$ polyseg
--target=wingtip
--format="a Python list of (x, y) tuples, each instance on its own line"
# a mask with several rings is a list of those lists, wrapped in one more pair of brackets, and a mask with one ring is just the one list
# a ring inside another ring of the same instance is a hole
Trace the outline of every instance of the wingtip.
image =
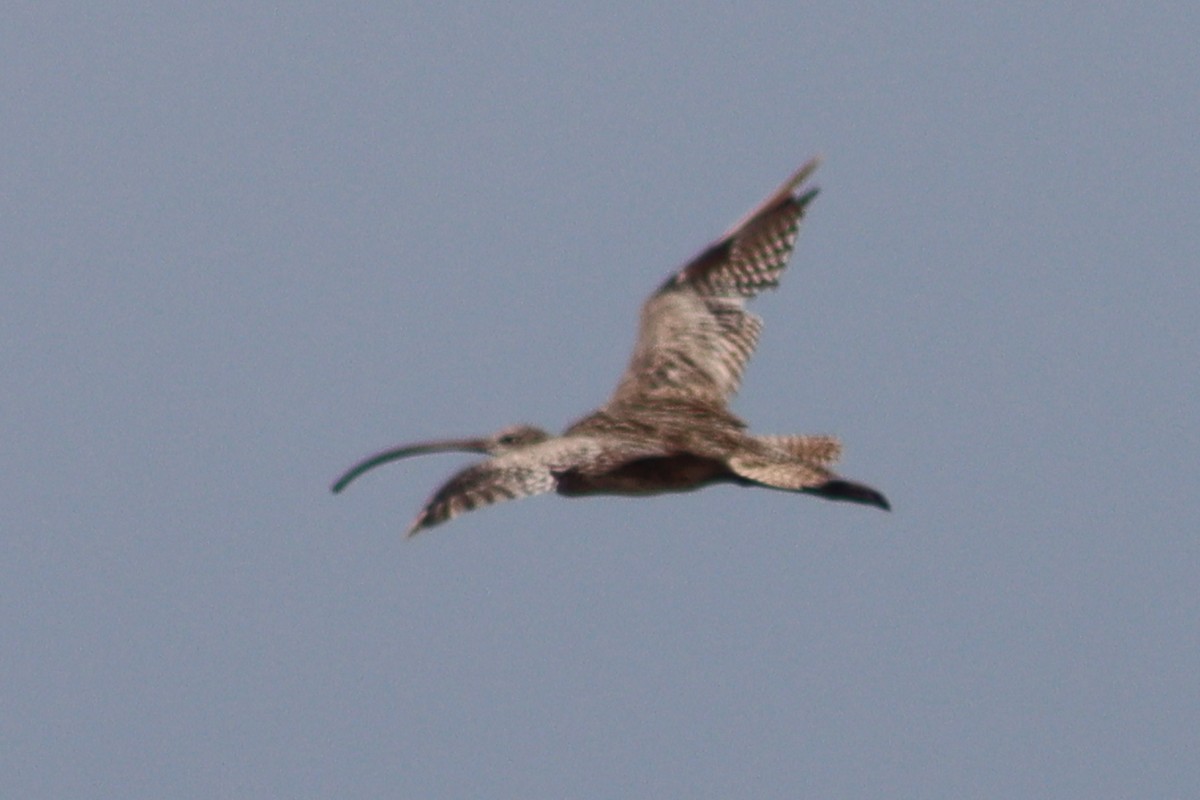
[(853, 502), (858, 504), (876, 507), (889, 512), (893, 509), (890, 503), (882, 493), (870, 486), (841, 478), (836, 477), (816, 486), (805, 489), (805, 492), (817, 495), (829, 500)]
[(870, 487), (865, 486), (861, 486), (862, 495), (844, 498), (865, 505), (875, 507), (888, 512), (892, 512), (892, 507), (889, 501), (883, 493)]
[(811, 176), (824, 161), (823, 155), (817, 154), (804, 163), (793, 175), (788, 183), (793, 188), (798, 186)]
[(405, 539), (411, 540), (427, 527), (431, 527), (427, 522), (427, 513), (423, 510), (413, 521), (407, 529), (405, 533)]
[[(800, 167), (789, 182), (789, 190), (792, 194), (797, 191), (821, 164), (823, 160), (822, 156), (817, 155)], [(802, 209), (820, 193), (820, 187), (812, 186), (796, 197), (796, 202)]]
[[(822, 157), (817, 155), (807, 161), (786, 180), (775, 191), (736, 222), (724, 233), (714, 246), (720, 245), (738, 232), (756, 217), (776, 204), (794, 196), (798, 188), (812, 175), (822, 162)], [(819, 189), (813, 186), (795, 199), (802, 208), (816, 196)]]

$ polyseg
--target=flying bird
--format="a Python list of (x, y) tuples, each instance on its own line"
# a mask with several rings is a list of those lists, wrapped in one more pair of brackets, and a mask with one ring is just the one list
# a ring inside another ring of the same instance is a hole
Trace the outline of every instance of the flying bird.
[(601, 494), (635, 496), (688, 491), (719, 483), (777, 489), (889, 509), (889, 501), (876, 489), (838, 476), (831, 469), (842, 451), (838, 439), (825, 435), (756, 436), (727, 408), (760, 335), (762, 320), (744, 309), (747, 301), (766, 288), (775, 288), (792, 252), (801, 220), (818, 190), (803, 186), (819, 163), (813, 158), (716, 241), (662, 283), (642, 305), (639, 335), (629, 364), (609, 401), (556, 436), (529, 425), (510, 426), (489, 437), (430, 441), (389, 448), (354, 465), (331, 486), (335, 494), (373, 467), (415, 455), (451, 451), (482, 453), (490, 457), (456, 473), (428, 501), (407, 530), (409, 536), (483, 506), (552, 491), (567, 497)]

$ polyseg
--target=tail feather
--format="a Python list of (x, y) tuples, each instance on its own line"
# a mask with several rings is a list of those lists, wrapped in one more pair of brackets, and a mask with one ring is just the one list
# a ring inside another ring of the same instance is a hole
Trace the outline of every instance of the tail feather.
[(761, 441), (774, 448), (782, 451), (795, 459), (826, 466), (836, 463), (840, 457), (842, 449), (841, 443), (836, 437), (828, 435), (776, 435), (759, 437)]
[[(847, 501), (891, 510), (890, 503), (884, 495), (872, 487), (842, 478), (825, 466), (835, 458), (840, 447), (832, 437), (796, 437), (768, 437), (788, 452), (795, 453), (793, 459), (772, 458), (768, 455), (738, 454), (729, 459), (728, 466), (741, 482), (765, 487), (816, 495), (829, 500)], [(826, 463), (816, 463), (812, 453), (825, 453)], [(807, 459), (798, 454), (802, 452), (809, 454)]]
[(728, 465), (735, 474), (751, 482), (774, 488), (792, 491), (798, 491), (820, 486), (826, 483), (835, 476), (821, 465), (800, 461), (778, 461), (745, 456), (735, 456), (729, 460)]

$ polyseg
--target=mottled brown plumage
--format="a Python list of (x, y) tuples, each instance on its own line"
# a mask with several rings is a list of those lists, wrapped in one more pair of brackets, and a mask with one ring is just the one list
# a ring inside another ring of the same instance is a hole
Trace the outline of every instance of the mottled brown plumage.
[(639, 334), (631, 360), (610, 401), (554, 437), (532, 426), (516, 425), (487, 438), (425, 442), (382, 451), (351, 468), (332, 486), (335, 494), (364, 472), (386, 462), (417, 454), (454, 450), (485, 453), (492, 456), (457, 473), (433, 495), (409, 528), (409, 536), (485, 505), (555, 490), (566, 497), (593, 494), (643, 495), (687, 491), (722, 482), (800, 492), (890, 509), (887, 499), (873, 488), (840, 478), (830, 468), (840, 455), (840, 443), (831, 436), (753, 436), (726, 405), (737, 389), (762, 327), (761, 319), (745, 310), (745, 302), (767, 288), (775, 288), (791, 254), (802, 216), (817, 189), (800, 190), (817, 165), (816, 159), (806, 164), (718, 240), (663, 283), (642, 307)]

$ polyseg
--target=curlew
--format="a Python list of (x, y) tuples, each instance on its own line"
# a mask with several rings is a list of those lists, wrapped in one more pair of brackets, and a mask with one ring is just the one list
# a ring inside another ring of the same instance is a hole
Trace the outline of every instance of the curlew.
[(642, 305), (639, 333), (631, 360), (609, 401), (555, 437), (529, 424), (510, 426), (489, 437), (424, 442), (387, 449), (356, 464), (331, 486), (337, 494), (356, 478), (376, 466), (413, 455), (450, 451), (477, 452), (491, 456), (456, 473), (431, 497), (407, 530), (409, 536), (489, 504), (553, 491), (568, 497), (598, 494), (637, 496), (688, 491), (719, 483), (784, 490), (891, 509), (884, 495), (871, 487), (842, 478), (831, 470), (842, 450), (836, 437), (821, 435), (756, 436), (727, 408), (760, 335), (761, 319), (745, 310), (745, 302), (767, 288), (775, 288), (792, 252), (802, 216), (818, 189), (803, 187), (819, 161), (809, 161), (720, 238), (665, 281)]

